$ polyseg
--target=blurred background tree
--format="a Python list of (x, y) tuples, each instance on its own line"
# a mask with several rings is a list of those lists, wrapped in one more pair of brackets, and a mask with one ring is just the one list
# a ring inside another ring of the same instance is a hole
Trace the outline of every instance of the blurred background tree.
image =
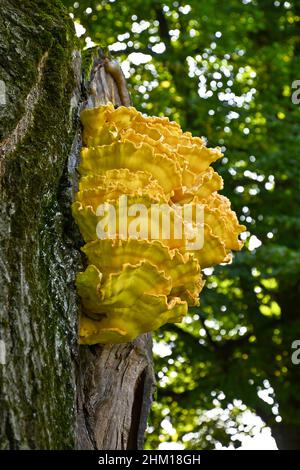
[(98, 44), (105, 46), (122, 62), (135, 106), (146, 114), (166, 115), (180, 123), (184, 129), (207, 137), (209, 146), (221, 146), (225, 156), (216, 166), (226, 182), (224, 194), (229, 196), (241, 222), (247, 225), (244, 250), (234, 256), (233, 265), (206, 270), (206, 287), (201, 295), (201, 307), (192, 309), (183, 324), (169, 325), (155, 334), (155, 346), (158, 389), (148, 431), (147, 446), (153, 448), (172, 442), (187, 448), (207, 449), (228, 446), (239, 447), (244, 435), (253, 436), (260, 427), (254, 413), (270, 428), (280, 449), (300, 449), (300, 365), (292, 365), (292, 342), (300, 337), (300, 250), (299, 246), (300, 224), (300, 160), (299, 105), (292, 104), (292, 82), (300, 78), (300, 1), (242, 0), (228, 0), (224, 2), (213, 0), (170, 1), (148, 0), (65, 0), (85, 48)]

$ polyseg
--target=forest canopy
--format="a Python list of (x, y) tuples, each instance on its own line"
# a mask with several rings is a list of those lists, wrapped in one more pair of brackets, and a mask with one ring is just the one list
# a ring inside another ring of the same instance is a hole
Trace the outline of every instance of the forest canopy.
[(300, 270), (299, 230), (300, 226), (300, 170), (299, 159), (300, 137), (299, 131), (300, 105), (292, 99), (296, 81), (300, 79), (300, 3), (296, 1), (246, 0), (210, 1), (108, 0), (63, 0), (74, 21), (83, 49), (101, 45), (121, 62), (135, 107), (148, 115), (165, 115), (179, 122), (183, 129), (207, 138), (209, 146), (221, 146), (224, 157), (214, 166), (226, 182), (223, 194), (229, 197), (241, 223), (248, 227), (244, 235), (245, 249), (235, 255), (231, 265), (205, 270), (206, 288), (202, 293), (200, 307), (191, 308), (183, 323), (164, 327), (155, 334), (155, 363), (158, 388), (147, 431), (147, 447), (156, 449), (164, 443), (174, 444), (190, 449), (211, 449), (230, 446), (238, 448), (245, 436), (253, 436), (263, 425), (270, 428), (279, 448), (300, 448), (300, 366), (292, 362), (292, 343), (299, 338)]

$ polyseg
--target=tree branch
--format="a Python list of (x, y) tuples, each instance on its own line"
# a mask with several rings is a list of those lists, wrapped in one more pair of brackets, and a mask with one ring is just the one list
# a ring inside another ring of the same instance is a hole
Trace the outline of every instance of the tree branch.
[(161, 38), (164, 42), (166, 46), (167, 49), (172, 49), (171, 41), (171, 37), (170, 37), (168, 24), (162, 7), (160, 6), (162, 5), (155, 5), (154, 8), (156, 15), (156, 17), (159, 23), (159, 29)]

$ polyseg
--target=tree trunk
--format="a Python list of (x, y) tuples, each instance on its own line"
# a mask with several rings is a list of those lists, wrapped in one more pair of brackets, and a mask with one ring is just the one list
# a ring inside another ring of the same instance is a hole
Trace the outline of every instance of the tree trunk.
[(143, 449), (144, 433), (151, 403), (153, 380), (151, 361), (152, 354), (151, 341), (151, 334), (143, 335), (133, 342), (124, 345), (81, 347), (80, 356), (80, 366), (78, 380), (78, 403), (77, 438), (77, 449), (108, 449), (112, 450), (121, 449)]
[(133, 343), (113, 346), (77, 347), (77, 321), (79, 304), (74, 285), (75, 273), (83, 267), (78, 247), (82, 244), (70, 213), (70, 206), (76, 186), (76, 167), (79, 158), (80, 140), (78, 110), (81, 100), (81, 60), (76, 48), (73, 24), (58, 1), (34, 0), (2, 0), (0, 22), (0, 104), (1, 262), (0, 327), (0, 449), (71, 449), (77, 447), (83, 449), (120, 449), (141, 447), (150, 403), (153, 383), (150, 335), (144, 335)]
[(277, 425), (272, 425), (271, 429), (272, 431), (272, 435), (276, 442), (277, 446), (279, 450), (299, 450), (300, 446), (299, 426), (290, 424), (281, 423)]

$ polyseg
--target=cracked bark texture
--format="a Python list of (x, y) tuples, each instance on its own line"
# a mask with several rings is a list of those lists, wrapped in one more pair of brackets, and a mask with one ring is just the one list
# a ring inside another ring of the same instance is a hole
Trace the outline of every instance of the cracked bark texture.
[(139, 336), (133, 343), (118, 345), (94, 346), (89, 347), (85, 346), (80, 348), (80, 365), (78, 379), (78, 392), (77, 449), (96, 449), (117, 450), (142, 449), (147, 419), (151, 403), (153, 388), (151, 334)]
[[(95, 449), (110, 448), (117, 449), (141, 447), (152, 391), (151, 336), (145, 335), (131, 344), (112, 346), (77, 347), (77, 334), (78, 300), (74, 285), (74, 279), (83, 262), (79, 252), (81, 240), (70, 214), (70, 206), (76, 186), (76, 166), (79, 158), (80, 140), (78, 109), (81, 99), (81, 60), (76, 48), (73, 24), (58, 1), (34, 0), (0, 0), (0, 79), (5, 85), (5, 103), (0, 102), (0, 183), (1, 187), (0, 244), (0, 449)], [(115, 103), (118, 104), (118, 85), (107, 72), (108, 91), (115, 90)]]

